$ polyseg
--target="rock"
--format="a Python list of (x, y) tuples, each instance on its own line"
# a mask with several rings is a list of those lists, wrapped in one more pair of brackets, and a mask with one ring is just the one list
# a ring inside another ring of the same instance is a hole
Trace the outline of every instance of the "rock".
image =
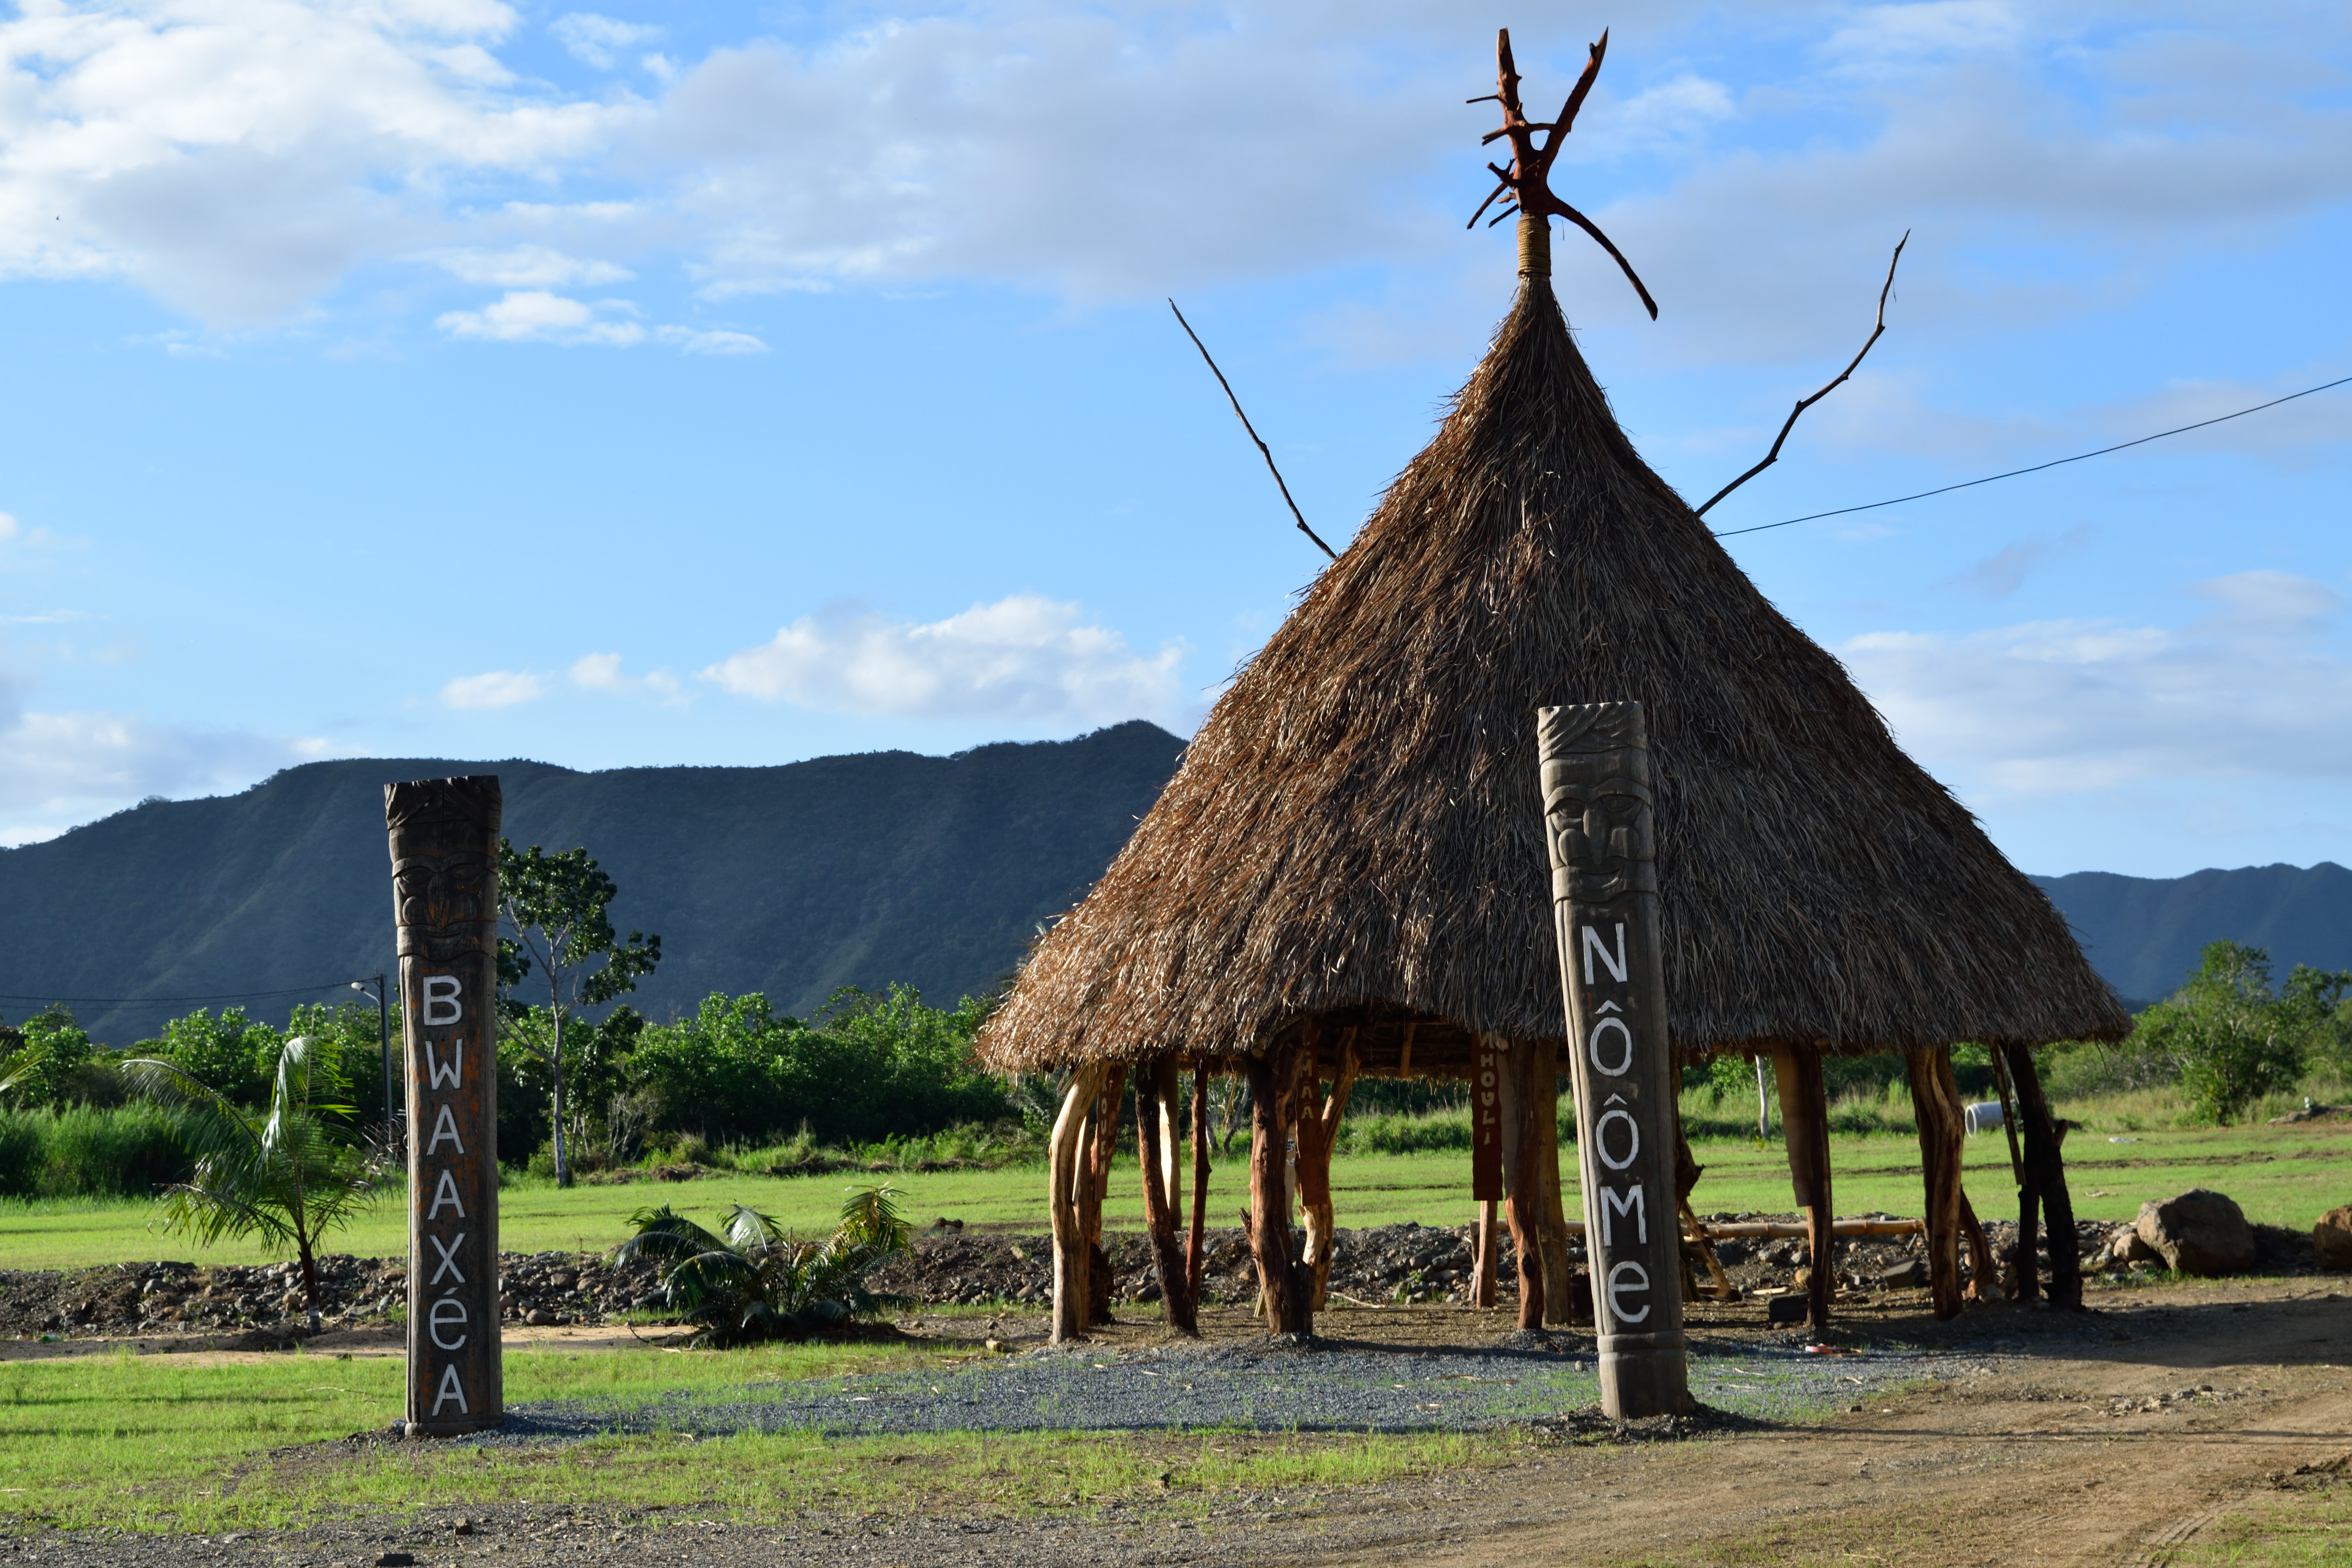
[(2239, 1206), (2221, 1194), (2197, 1188), (2163, 1202), (2144, 1204), (2137, 1223), (2137, 1234), (2173, 1271), (2203, 1276), (2221, 1276), (2250, 1270), (2256, 1259), (2254, 1237)]
[(379, 1555), (375, 1562), (378, 1568), (414, 1568), (415, 1558), (411, 1552), (401, 1551), (388, 1551)]
[(1769, 1325), (1779, 1326), (1800, 1324), (1806, 1321), (1810, 1309), (1809, 1297), (1803, 1294), (1791, 1294), (1771, 1298), (1767, 1303), (1767, 1321)]
[(1882, 1271), (1876, 1276), (1876, 1283), (1884, 1289), (1909, 1289), (1923, 1288), (1928, 1284), (1928, 1270), (1924, 1258), (1913, 1258)]
[(2315, 1226), (2313, 1236), (2318, 1268), (2330, 1272), (2352, 1272), (2352, 1205), (2344, 1205), (2328, 1211)]
[(2158, 1260), (2160, 1255), (2140, 1235), (2136, 1226), (2125, 1226), (2117, 1228), (2110, 1237), (2107, 1249), (2110, 1257), (2121, 1264), (2127, 1265), (2136, 1262), (2150, 1262)]

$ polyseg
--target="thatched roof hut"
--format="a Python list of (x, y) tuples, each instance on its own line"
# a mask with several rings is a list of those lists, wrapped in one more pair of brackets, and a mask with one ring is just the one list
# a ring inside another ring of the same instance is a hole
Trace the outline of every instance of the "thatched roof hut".
[(1250, 1054), (1292, 1021), (1318, 1016), (1372, 1026), (1360, 1044), (1366, 1072), (1396, 1071), (1404, 1023), (1417, 1023), (1408, 1071), (1460, 1070), (1474, 1032), (1557, 1037), (1562, 1017), (1535, 753), (1537, 707), (1632, 699), (1646, 706), (1658, 780), (1657, 837), (1673, 1039), (1682, 1055), (1804, 1041), (1831, 1052), (2121, 1037), (2130, 1022), (2045, 895), (1996, 849), (1971, 815), (1904, 752), (1838, 660), (1780, 614), (1625, 437), (1572, 337), (1547, 276), (1531, 276), (1434, 439), (1391, 486), (1360, 532), (1214, 707), (1160, 799), (1090, 895), (1044, 937), (981, 1044), (992, 1067), (1024, 1070), (1085, 1060)]
[[(1438, 433), (1207, 717), (1165, 791), (1087, 899), (1044, 936), (978, 1045), (1000, 1071), (1078, 1067), (1055, 1138), (1057, 1270), (1090, 1189), (1071, 1174), (1106, 1071), (1146, 1063), (1145, 1142), (1185, 1059), (1201, 1070), (1243, 1068), (1254, 1089), (1253, 1210), (1271, 1322), (1295, 1328), (1279, 1152), (1297, 1128), (1301, 1184), (1321, 1164), (1351, 1075), (1460, 1074), (1512, 1041), (1527, 1172), (1512, 1190), (1527, 1320), (1536, 1234), (1561, 1227), (1548, 1091), (1564, 1016), (1539, 784), (1536, 715), (1540, 707), (1638, 700), (1648, 718), (1670, 1050), (1684, 1059), (1731, 1049), (1780, 1058), (1792, 1171), (1818, 1251), (1831, 1240), (1822, 1055), (1912, 1051), (1940, 1310), (1958, 1310), (1958, 1114), (1947, 1047), (1963, 1040), (2004, 1047), (2030, 1076), (2032, 1045), (2124, 1036), (2131, 1022), (2046, 897), (1997, 851), (1970, 814), (1904, 752), (1838, 661), (1770, 605), (1687, 504), (1638, 456), (1575, 344), (1549, 282), (1549, 216), (1564, 216), (1616, 248), (1546, 186), (1546, 173), (1602, 60), (1605, 34), (1561, 115), (1539, 126), (1524, 117), (1507, 33), (1498, 41), (1498, 82), (1514, 162), (1502, 179), (1522, 213), (1517, 300)], [(1057, 1273), (1056, 1334), (1085, 1326)], [(2053, 1142), (2033, 1169), (2053, 1172), (2053, 1228), (2064, 1206)], [(1308, 1217), (1310, 1258), (1330, 1225), (1328, 1194)], [(1829, 1270), (1813, 1277), (1811, 1318), (1826, 1321)], [(1313, 1086), (1328, 1075), (1334, 1099), (1319, 1111)], [(1339, 1040), (1327, 1075), (1318, 1041)], [(1172, 1165), (1155, 1180), (1173, 1204)]]

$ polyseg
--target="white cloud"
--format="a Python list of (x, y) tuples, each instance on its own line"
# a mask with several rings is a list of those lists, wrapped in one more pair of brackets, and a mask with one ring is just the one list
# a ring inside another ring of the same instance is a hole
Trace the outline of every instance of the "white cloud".
[(0, 542), (15, 538), (20, 530), (17, 520), (11, 514), (0, 513)]
[(598, 14), (576, 13), (561, 16), (550, 25), (550, 32), (573, 57), (596, 68), (610, 71), (616, 65), (619, 54), (632, 46), (660, 37), (661, 27), (629, 23)]
[(2044, 796), (2105, 790), (2138, 781), (2202, 776), (2352, 780), (2352, 658), (2326, 634), (2344, 601), (2323, 584), (2282, 572), (2250, 572), (2198, 583), (2191, 590), (2220, 609), (2180, 630), (2080, 620), (2029, 623), (1959, 637), (1911, 633), (1874, 633), (1849, 640), (1840, 652), (1906, 746), (1965, 791)]
[(678, 347), (681, 353), (708, 355), (735, 355), (766, 353), (770, 349), (765, 342), (754, 335), (734, 331), (700, 331), (677, 326), (664, 326), (656, 329), (655, 336), (660, 341)]
[(610, 308), (612, 301), (596, 306), (540, 289), (514, 290), (478, 311), (453, 310), (437, 317), (436, 324), (451, 336), (511, 342), (532, 342), (571, 345), (625, 346), (642, 342), (646, 331), (635, 321), (599, 319), (599, 310)]
[(629, 279), (635, 275), (626, 268), (606, 261), (575, 258), (543, 245), (525, 244), (501, 249), (456, 249), (429, 253), (428, 258), (464, 281), (509, 288), (553, 288), (587, 285), (604, 285)]
[(1014, 595), (934, 623), (912, 624), (867, 614), (836, 612), (802, 618), (781, 629), (772, 642), (744, 650), (702, 671), (700, 677), (739, 695), (819, 709), (914, 718), (1097, 723), (1170, 715), (1176, 707), (1181, 645), (1171, 643), (1150, 656), (1136, 653), (1115, 630), (1082, 625), (1079, 606), (1032, 595)]
[(674, 324), (647, 329), (637, 321), (614, 317), (636, 314), (636, 308), (626, 300), (606, 300), (592, 304), (541, 289), (512, 290), (479, 310), (451, 310), (437, 317), (436, 325), (453, 337), (497, 342), (627, 347), (652, 340), (676, 348), (684, 354), (736, 355), (767, 353), (769, 346), (755, 335), (736, 331), (695, 329)]
[(676, 697), (680, 690), (678, 679), (667, 670), (656, 670), (639, 678), (624, 675), (621, 656), (615, 653), (591, 653), (579, 658), (568, 671), (573, 685), (583, 689), (615, 695), (646, 692), (667, 697)]
[(372, 0), (366, 4), (297, 4), (285, 0), (45, 0), (22, 5), (0, 31), (0, 277), (125, 278), (213, 325), (282, 321), (299, 312), (363, 259), (411, 247), (443, 218), (451, 188), (484, 175), (532, 176), (591, 152), (644, 108), (635, 101), (561, 101), (515, 79), (489, 51), (514, 29), (514, 11), (494, 0)]
[(1952, 585), (1987, 598), (2002, 598), (2013, 594), (2032, 573), (2049, 561), (2088, 544), (2097, 531), (2089, 524), (2077, 524), (2054, 540), (2038, 537), (2015, 541), (1975, 563), (1969, 570), (1951, 579)]
[(22, 712), (14, 689), (0, 678), (0, 846), (37, 841), (153, 795), (181, 796), (242, 787), (273, 770), (303, 760), (294, 747), (266, 736), (156, 723), (138, 715), (100, 712)]
[(501, 709), (534, 700), (543, 694), (543, 684), (538, 676), (529, 672), (492, 671), (452, 679), (442, 688), (441, 700), (446, 706), (458, 710)]

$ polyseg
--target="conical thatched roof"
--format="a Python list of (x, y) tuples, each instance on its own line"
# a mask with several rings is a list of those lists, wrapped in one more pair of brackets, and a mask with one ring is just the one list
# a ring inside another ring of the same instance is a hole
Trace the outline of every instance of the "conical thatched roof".
[(1934, 1045), (2120, 1037), (2130, 1022), (2044, 895), (1999, 853), (1967, 810), (1904, 753), (1838, 661), (1774, 610), (1681, 499), (1633, 451), (1575, 345), (1548, 281), (1531, 278), (1434, 439), (1207, 718), (1166, 790), (1091, 895), (1045, 936), (981, 1042), (992, 1067), (1024, 1070), (1085, 1059), (1252, 1053), (1300, 1019), (1359, 1025), (1370, 1070), (1457, 1070), (1473, 1030), (1541, 1040), (1564, 1031), (1534, 737), (1538, 707), (1632, 698), (1645, 704), (1658, 788), (1656, 825), (1672, 1037), (1679, 1053), (1805, 1041), (1849, 1054)]

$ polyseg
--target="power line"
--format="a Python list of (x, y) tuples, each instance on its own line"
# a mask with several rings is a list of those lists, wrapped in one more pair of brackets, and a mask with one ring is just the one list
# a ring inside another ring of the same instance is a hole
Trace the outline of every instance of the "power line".
[(0, 994), (0, 1002), (31, 1003), (48, 1005), (113, 1006), (150, 1005), (182, 1005), (191, 1004), (260, 1000), (308, 994), (347, 988), (352, 982), (341, 980), (310, 986), (241, 993), (202, 995), (129, 997), (59, 996), (45, 994)]
[(1891, 506), (2039, 471), (2083, 460), (2235, 419), (2318, 393), (2352, 383), (2350, 375), (2228, 414), (2095, 450), (2024, 468), (1893, 499), (1814, 513), (1773, 523), (1717, 531), (1716, 537), (1722, 538), (1786, 527), (1797, 523)]

